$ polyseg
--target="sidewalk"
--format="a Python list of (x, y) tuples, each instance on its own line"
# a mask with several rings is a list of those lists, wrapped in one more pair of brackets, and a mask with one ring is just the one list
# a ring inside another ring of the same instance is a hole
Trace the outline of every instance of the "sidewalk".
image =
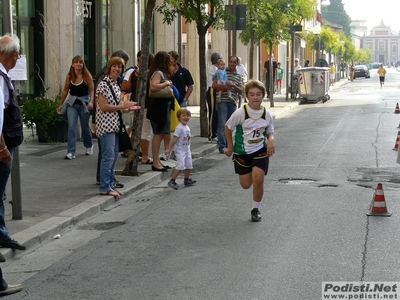
[[(44, 240), (53, 237), (67, 227), (78, 223), (99, 213), (107, 207), (115, 203), (114, 196), (100, 196), (95, 181), (97, 158), (97, 140), (94, 140), (94, 156), (86, 156), (82, 142), (77, 143), (76, 159), (70, 160), (64, 160), (67, 144), (44, 144), (31, 137), (31, 130), (26, 130), (25, 135), (26, 139), (19, 148), (23, 220), (12, 220), (12, 206), (8, 201), (12, 200), (11, 183), (11, 175), (7, 188), (8, 198), (5, 203), (6, 215), (6, 224), (12, 237), (29, 249), (39, 244)], [(145, 189), (169, 178), (171, 172), (162, 173), (151, 171), (151, 165), (145, 165), (139, 164), (138, 170), (142, 175), (138, 177), (117, 176), (117, 179), (123, 182), (125, 186), (122, 190), (126, 197), (140, 190)], [(199, 158), (218, 150), (217, 144), (208, 143), (207, 138), (200, 137), (199, 105), (189, 107), (193, 117), (189, 123), (193, 137), (191, 143), (193, 157)], [(265, 99), (263, 104), (271, 112), (275, 118), (299, 105), (299, 99), (286, 101), (284, 93), (280, 95), (274, 95), (274, 108), (270, 107), (269, 99)], [(15, 251), (10, 249), (0, 248), (1, 252), (6, 259), (23, 255), (25, 251)], [(126, 161), (123, 157), (119, 157), (116, 170), (121, 171)], [(348, 81), (343, 79), (332, 88), (334, 89)], [(169, 160), (167, 164), (174, 166), (175, 161)]]

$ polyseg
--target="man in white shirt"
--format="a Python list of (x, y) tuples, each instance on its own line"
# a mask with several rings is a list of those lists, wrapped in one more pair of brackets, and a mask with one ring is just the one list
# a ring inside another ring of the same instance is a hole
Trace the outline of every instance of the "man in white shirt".
[(246, 67), (242, 64), (241, 63), (241, 59), (242, 58), (238, 57), (238, 64), (236, 68), (238, 74), (242, 75), (243, 79), (243, 82), (245, 82), (248, 80), (245, 80), (248, 74), (247, 71)]
[(295, 58), (294, 74), (295, 76), (298, 69), (299, 71), (301, 68), (301, 66), (299, 64), (299, 59), (297, 58)]
[[(0, 129), (1, 138), (0, 147), (0, 247), (22, 250), (26, 247), (20, 244), (9, 236), (8, 230), (5, 224), (5, 209), (4, 205), (6, 185), (11, 171), (12, 162), (13, 146), (12, 142), (13, 138), (10, 138), (9, 133), (22, 135), (22, 118), (15, 98), (14, 91), (8, 72), (15, 67), (17, 61), (20, 57), (20, 39), (15, 35), (5, 35), (0, 38)], [(4, 278), (0, 267), (0, 296), (9, 295), (21, 291), (23, 285), (8, 285)], [(18, 131), (11, 130), (12, 125), (17, 125)], [(10, 121), (10, 115), (12, 118), (17, 117), (16, 122)], [(14, 144), (19, 145), (22, 141), (19, 139)], [(1, 261), (5, 261), (4, 257), (1, 255)]]

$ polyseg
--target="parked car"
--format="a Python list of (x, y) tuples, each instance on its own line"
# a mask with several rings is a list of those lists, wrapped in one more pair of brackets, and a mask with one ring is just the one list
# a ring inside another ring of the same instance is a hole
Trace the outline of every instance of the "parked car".
[(377, 62), (374, 62), (372, 65), (372, 69), (379, 69), (381, 63)]
[(355, 71), (354, 78), (355, 78), (361, 77), (370, 78), (370, 71), (369, 71), (367, 66), (365, 65), (356, 65), (355, 67)]

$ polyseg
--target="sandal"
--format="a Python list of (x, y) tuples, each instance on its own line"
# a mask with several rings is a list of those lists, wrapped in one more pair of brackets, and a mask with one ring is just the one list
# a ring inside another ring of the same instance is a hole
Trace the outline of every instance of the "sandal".
[(120, 191), (116, 189), (111, 190), (113, 191), (117, 193), (118, 193), (119, 196), (123, 196), (124, 195), (123, 192)]
[(100, 192), (100, 195), (107, 196), (112, 195), (110, 196), (118, 197), (121, 195), (116, 191), (112, 190), (109, 190), (105, 192)]

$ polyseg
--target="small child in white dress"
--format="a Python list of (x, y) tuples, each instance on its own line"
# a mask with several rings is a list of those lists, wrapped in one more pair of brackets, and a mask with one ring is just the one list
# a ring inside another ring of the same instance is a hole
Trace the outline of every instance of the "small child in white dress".
[(190, 120), (191, 116), (191, 112), (186, 108), (180, 108), (177, 112), (177, 117), (180, 123), (178, 125), (175, 129), (173, 139), (168, 147), (165, 151), (166, 156), (174, 149), (175, 154), (176, 158), (178, 164), (172, 174), (170, 181), (168, 182), (168, 186), (176, 190), (180, 187), (176, 182), (176, 180), (180, 172), (184, 170), (184, 185), (189, 186), (194, 185), (197, 181), (190, 179), (190, 173), (193, 168), (191, 151), (190, 148), (190, 144), (191, 134), (189, 126), (187, 125)]

